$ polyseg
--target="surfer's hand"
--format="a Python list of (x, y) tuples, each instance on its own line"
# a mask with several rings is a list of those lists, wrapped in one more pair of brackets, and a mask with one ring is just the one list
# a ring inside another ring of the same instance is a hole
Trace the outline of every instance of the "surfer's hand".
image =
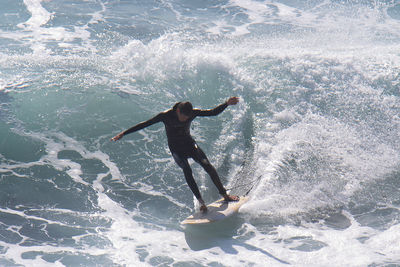
[(239, 97), (232, 97), (228, 99), (227, 103), (228, 107), (230, 105), (236, 105), (239, 101)]
[(123, 137), (124, 133), (122, 132), (120, 133), (112, 138), (111, 137), (111, 141), (115, 141), (119, 140)]

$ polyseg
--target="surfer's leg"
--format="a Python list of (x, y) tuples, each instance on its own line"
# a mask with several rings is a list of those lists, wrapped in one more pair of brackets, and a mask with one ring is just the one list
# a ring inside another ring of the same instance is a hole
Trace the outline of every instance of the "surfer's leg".
[(175, 153), (172, 153), (174, 159), (178, 166), (182, 168), (183, 170), (186, 181), (197, 200), (202, 204), (204, 204), (204, 203), (197, 185), (193, 177), (192, 170), (188, 162), (188, 161), (187, 157), (184, 157)]
[(217, 188), (220, 194), (224, 196), (226, 195), (226, 190), (222, 184), (220, 180), (219, 176), (216, 170), (211, 164), (207, 158), (205, 154), (197, 144), (195, 144), (195, 146), (194, 151), (192, 156), (194, 160), (200, 164), (209, 175)]

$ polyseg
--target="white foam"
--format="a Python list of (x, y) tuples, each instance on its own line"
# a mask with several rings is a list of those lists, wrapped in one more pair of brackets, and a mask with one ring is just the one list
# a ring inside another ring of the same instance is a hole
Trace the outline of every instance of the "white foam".
[[(30, 245), (32, 246), (20, 245), (31, 239), (23, 235), (20, 231), (22, 227), (11, 226), (7, 230), (16, 234), (21, 237), (21, 240), (15, 244), (0, 241), (0, 245), (5, 248), (5, 252), (2, 257), (6, 259), (12, 259), (17, 264), (21, 264), (25, 266), (65, 266), (57, 261), (53, 263), (46, 261), (40, 257), (41, 254), (45, 254), (68, 253), (73, 254), (81, 252), (84, 253), (88, 253), (91, 255), (102, 255), (104, 252), (95, 248), (85, 247), (85, 251), (68, 246), (64, 246), (60, 245), (56, 246), (48, 245), (45, 243), (41, 245)], [(41, 222), (41, 230), (48, 235), (47, 230), (47, 225), (55, 225), (64, 227), (72, 227), (68, 223), (44, 218), (39, 216), (31, 215), (26, 214), (20, 206), (21, 210), (13, 210), (8, 208), (4, 209), (0, 209), (0, 213), (17, 216), (24, 219), (28, 222), (32, 221)], [(95, 218), (101, 216), (82, 212), (83, 213), (62, 209), (47, 208), (42, 210), (30, 209), (29, 212), (34, 212), (38, 211), (42, 213), (45, 209), (47, 214), (49, 213), (70, 215), (87, 218), (91, 217)], [(34, 253), (35, 251), (39, 255), (33, 259), (24, 258), (24, 253)], [(78, 239), (84, 237), (84, 235), (80, 236), (75, 236), (74, 239)], [(77, 225), (73, 225), (74, 228), (81, 228)]]
[[(247, 244), (262, 248), (267, 248), (271, 254), (287, 262), (296, 266), (338, 266), (365, 266), (370, 264), (399, 263), (399, 255), (398, 245), (399, 239), (398, 234), (399, 226), (396, 225), (389, 229), (382, 232), (358, 224), (351, 215), (347, 213), (342, 213), (350, 220), (351, 224), (348, 228), (341, 230), (330, 229), (322, 224), (315, 223), (313, 224), (303, 222), (297, 226), (288, 224), (278, 226), (275, 230), (270, 232), (266, 235), (258, 231), (256, 227), (245, 223), (244, 227), (248, 231), (247, 235), (254, 236), (248, 240)], [(308, 247), (308, 250), (303, 250), (302, 247)], [(311, 244), (316, 244), (317, 246), (313, 248)]]
[[(57, 42), (60, 48), (67, 48), (71, 51), (92, 51), (97, 52), (96, 47), (92, 45), (88, 28), (89, 23), (94, 23), (101, 20), (101, 14), (105, 8), (103, 3), (102, 6), (102, 10), (91, 15), (94, 17), (87, 25), (79, 26), (74, 26), (73, 30), (62, 27), (49, 27), (48, 24), (54, 15), (45, 9), (42, 5), (43, 0), (24, 0), (24, 3), (31, 16), (28, 20), (17, 25), (22, 30), (12, 32), (0, 30), (0, 37), (14, 40), (28, 45), (36, 56), (46, 57), (52, 54), (52, 50), (47, 45), (47, 43)], [(75, 41), (81, 41), (81, 44)]]
[(388, 229), (377, 233), (365, 242), (374, 252), (385, 256), (385, 262), (400, 263), (400, 224), (395, 224)]
[[(358, 3), (349, 7), (340, 3), (329, 1), (324, 1), (308, 8), (294, 7), (289, 3), (280, 3), (275, 1), (230, 0), (228, 4), (221, 8), (231, 8), (234, 10), (239, 8), (247, 17), (248, 21), (240, 23), (240, 25), (229, 23), (230, 18), (219, 18), (213, 22), (211, 27), (207, 28), (209, 33), (227, 36), (232, 35), (232, 36), (249, 34), (252, 25), (274, 25), (293, 26), (294, 28), (313, 29), (317, 31), (319, 42), (323, 39), (329, 38), (330, 42), (335, 42), (346, 39), (348, 44), (350, 40), (361, 39), (369, 39), (374, 38), (373, 32), (386, 32), (391, 35), (399, 37), (399, 33), (395, 29), (399, 27), (400, 22), (390, 17), (387, 13), (387, 9), (395, 3), (388, 3), (383, 9), (380, 2), (376, 3), (372, 7)], [(233, 15), (228, 12), (229, 16)]]
[(88, 24), (96, 24), (100, 22), (104, 22), (105, 20), (103, 14), (106, 10), (106, 5), (102, 2), (98, 3), (101, 5), (101, 10), (95, 12), (91, 15), (92, 17)]
[[(359, 189), (361, 183), (383, 178), (398, 166), (400, 158), (397, 152), (390, 146), (380, 143), (374, 143), (359, 134), (359, 129), (348, 126), (332, 118), (328, 119), (311, 114), (289, 128), (285, 129), (278, 127), (261, 127), (255, 151), (256, 159), (257, 176), (262, 175), (262, 180), (253, 193), (254, 200), (251, 205), (258, 217), (260, 212), (264, 211), (268, 213), (275, 212), (282, 214), (294, 214), (321, 206), (328, 206), (345, 201)], [(320, 169), (311, 168), (303, 170), (314, 158), (319, 160)], [(277, 133), (267, 137), (266, 133), (280, 129)], [(282, 168), (290, 173), (284, 174), (278, 174)], [(328, 166), (322, 167), (325, 161), (330, 162)], [(290, 172), (291, 168), (295, 168), (300, 170)], [(367, 142), (369, 149), (364, 149)]]
[(38, 28), (41, 26), (46, 24), (51, 18), (51, 14), (45, 9), (43, 7), (41, 4), (42, 0), (24, 0), (24, 3), (31, 14), (32, 15), (29, 19), (29, 20), (23, 23), (18, 25), (18, 27), (25, 28)]
[(225, 19), (221, 19), (213, 21), (214, 26), (208, 28), (208, 32), (215, 34), (219, 34), (226, 33), (225, 28), (233, 28), (234, 30), (231, 35), (244, 35), (250, 33), (248, 27), (253, 24), (261, 23), (265, 22), (266, 17), (270, 16), (273, 13), (269, 6), (262, 2), (247, 0), (234, 0), (229, 3), (226, 7), (239, 7), (244, 10), (250, 22), (239, 25), (230, 25)]
[(163, 82), (173, 79), (180, 80), (185, 74), (189, 74), (195, 72), (204, 65), (211, 66), (225, 71), (229, 71), (234, 63), (231, 56), (222, 51), (218, 45), (212, 44), (200, 44), (196, 43), (192, 40), (193, 36), (189, 36), (177, 33), (166, 33), (146, 44), (138, 40), (132, 40), (128, 44), (113, 52), (108, 59), (109, 68), (107, 70), (118, 79), (119, 89), (120, 90), (130, 94), (143, 94), (145, 90), (143, 90), (142, 83), (150, 81), (147, 91), (156, 93), (163, 92), (171, 101), (175, 101), (178, 92), (185, 92), (187, 88), (179, 88), (179, 83), (176, 84), (174, 89), (169, 88), (165, 88)]

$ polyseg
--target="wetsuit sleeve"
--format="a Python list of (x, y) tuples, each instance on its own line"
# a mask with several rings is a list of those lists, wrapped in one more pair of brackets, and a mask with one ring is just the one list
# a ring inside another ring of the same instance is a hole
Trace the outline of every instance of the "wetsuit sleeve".
[(221, 104), (215, 108), (206, 110), (194, 109), (194, 115), (197, 116), (214, 116), (218, 115), (225, 110), (228, 106), (227, 102)]
[(126, 135), (135, 132), (152, 125), (156, 123), (160, 122), (164, 119), (163, 118), (164, 113), (159, 113), (159, 114), (152, 118), (146, 121), (140, 123), (130, 128), (123, 132), (125, 136)]

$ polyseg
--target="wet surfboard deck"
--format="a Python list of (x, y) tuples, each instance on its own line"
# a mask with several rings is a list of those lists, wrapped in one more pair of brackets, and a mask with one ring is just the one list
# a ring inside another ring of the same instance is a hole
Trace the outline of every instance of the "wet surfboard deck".
[(238, 201), (232, 201), (226, 202), (223, 198), (216, 201), (208, 205), (207, 204), (208, 211), (205, 213), (199, 211), (192, 215), (188, 217), (180, 223), (183, 225), (192, 224), (190, 225), (197, 224), (205, 224), (223, 220), (229, 217), (238, 212), (239, 208), (248, 201), (249, 197), (247, 196), (241, 196)]

